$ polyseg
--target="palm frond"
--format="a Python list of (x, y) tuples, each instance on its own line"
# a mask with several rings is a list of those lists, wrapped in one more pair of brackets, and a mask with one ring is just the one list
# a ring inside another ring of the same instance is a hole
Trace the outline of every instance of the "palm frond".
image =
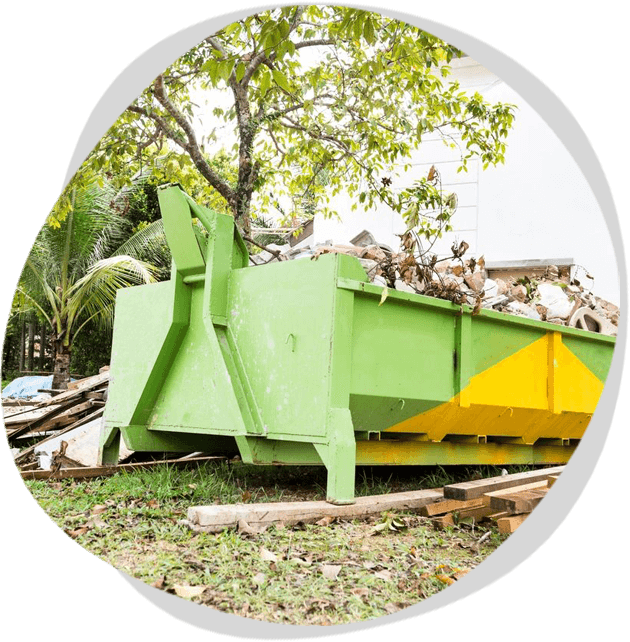
[(74, 322), (87, 316), (97, 318), (106, 325), (110, 325), (117, 291), (122, 288), (143, 283), (150, 283), (155, 281), (156, 267), (127, 255), (123, 255), (103, 259), (93, 264), (84, 276), (75, 283), (68, 291), (68, 326), (72, 327)]
[(165, 266), (169, 266), (171, 262), (171, 255), (164, 232), (163, 219), (159, 219), (139, 230), (115, 250), (115, 254), (132, 256), (138, 259), (149, 261), (155, 265)]

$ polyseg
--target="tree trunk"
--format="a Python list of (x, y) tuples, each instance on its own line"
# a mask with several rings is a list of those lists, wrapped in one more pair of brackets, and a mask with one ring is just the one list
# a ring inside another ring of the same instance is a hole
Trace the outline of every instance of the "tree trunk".
[(38, 369), (43, 372), (45, 363), (46, 339), (46, 322), (42, 320), (40, 328), (39, 345), (38, 365)]
[(63, 340), (55, 341), (55, 354), (52, 387), (53, 390), (67, 390), (70, 379), (70, 375), (69, 371), (70, 367), (71, 348), (63, 345)]
[(33, 372), (34, 366), (34, 351), (35, 329), (35, 323), (32, 319), (29, 321), (28, 334), (28, 358), (27, 367), (29, 372)]
[(24, 361), (25, 353), (25, 320), (23, 317), (21, 320), (21, 330), (19, 344), (19, 353), (18, 368), (20, 375), (24, 371), (24, 367), (25, 359)]

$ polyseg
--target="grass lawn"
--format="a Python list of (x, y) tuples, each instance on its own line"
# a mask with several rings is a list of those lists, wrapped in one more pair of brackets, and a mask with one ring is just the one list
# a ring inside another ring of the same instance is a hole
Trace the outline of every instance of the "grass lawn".
[[(366, 620), (398, 611), (443, 590), (486, 558), (506, 539), (491, 526), (466, 524), (437, 531), (428, 519), (411, 512), (397, 512), (370, 519), (290, 526), (272, 526), (261, 534), (253, 535), (227, 530), (217, 534), (194, 533), (180, 523), (190, 506), (204, 504), (325, 499), (325, 472), (323, 468), (257, 467), (223, 462), (209, 463), (187, 470), (164, 467), (85, 481), (25, 481), (29, 489), (46, 512), (77, 543), (123, 572), (161, 589), (219, 610), (255, 619), (291, 624), (330, 625)], [(383, 469), (358, 469), (357, 496), (435, 487), (461, 479), (500, 474), (498, 469), (486, 467), (471, 469)], [(489, 529), (492, 533), (479, 545), (479, 540)]]

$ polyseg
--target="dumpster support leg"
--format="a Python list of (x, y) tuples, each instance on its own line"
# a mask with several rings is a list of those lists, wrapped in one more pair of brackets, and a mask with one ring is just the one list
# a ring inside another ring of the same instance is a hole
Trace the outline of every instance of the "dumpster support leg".
[(121, 435), (119, 427), (114, 427), (107, 429), (104, 424), (101, 433), (98, 461), (100, 465), (118, 465)]
[(356, 445), (350, 409), (331, 408), (329, 413), (328, 432), (330, 439), (329, 444), (314, 444), (327, 469), (327, 501), (338, 505), (354, 503), (356, 451)]

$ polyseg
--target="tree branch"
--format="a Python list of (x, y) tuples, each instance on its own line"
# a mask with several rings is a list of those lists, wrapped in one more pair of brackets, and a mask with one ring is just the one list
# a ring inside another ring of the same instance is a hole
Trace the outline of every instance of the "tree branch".
[(167, 97), (162, 77), (160, 74), (153, 84), (154, 90), (153, 94), (157, 100), (184, 132), (186, 136), (186, 140), (176, 131), (172, 129), (160, 115), (149, 112), (139, 107), (131, 106), (128, 109), (153, 120), (169, 139), (178, 144), (183, 150), (189, 154), (193, 162), (202, 175), (232, 207), (234, 202), (235, 193), (231, 186), (212, 169), (203, 156), (192, 127), (183, 115)]

